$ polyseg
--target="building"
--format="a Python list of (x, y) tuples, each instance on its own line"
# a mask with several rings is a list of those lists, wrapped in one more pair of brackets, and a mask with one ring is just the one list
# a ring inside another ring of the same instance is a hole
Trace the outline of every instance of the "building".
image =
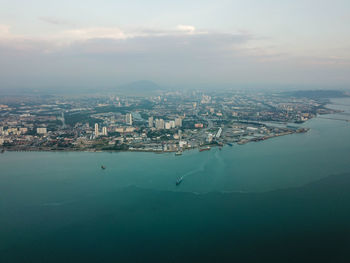
[(102, 130), (102, 134), (103, 136), (107, 136), (108, 135), (107, 131), (107, 127), (103, 127)]
[(23, 127), (19, 129), (20, 133), (20, 134), (24, 134), (28, 132), (28, 128)]
[(20, 135), (20, 130), (19, 132), (18, 128), (8, 128), (7, 131), (7, 135), (11, 134), (14, 135)]
[(170, 128), (171, 130), (171, 123), (170, 122), (166, 122), (165, 125), (165, 129), (169, 130)]
[(207, 137), (207, 140), (205, 140), (209, 143), (211, 143), (212, 142), (214, 137), (213, 134), (209, 133)]
[(115, 132), (122, 133), (130, 133), (135, 131), (135, 128), (133, 127), (122, 127), (118, 128), (115, 128)]
[(172, 129), (175, 128), (176, 124), (175, 126), (175, 121), (169, 121), (170, 125), (171, 130)]
[(98, 123), (95, 123), (95, 137), (98, 137), (99, 135), (99, 127)]
[(47, 128), (37, 128), (37, 134), (46, 134), (47, 132)]
[(182, 140), (179, 141), (179, 146), (180, 148), (184, 148), (187, 144), (187, 142)]
[(153, 126), (153, 117), (152, 116), (148, 118), (148, 125), (151, 129)]
[(220, 138), (220, 137), (222, 133), (222, 129), (221, 126), (215, 136), (216, 138)]
[(157, 119), (155, 121), (155, 127), (156, 129), (160, 129), (160, 121), (161, 120)]
[(64, 112), (62, 112), (61, 115), (61, 117), (56, 118), (62, 122), (62, 128), (65, 128), (65, 121)]
[(182, 127), (182, 118), (178, 117), (179, 118), (175, 118), (175, 127)]
[(155, 124), (156, 129), (164, 129), (165, 127), (165, 123), (163, 119), (156, 119)]
[(126, 116), (126, 124), (131, 125), (133, 124), (132, 114), (131, 113), (127, 113)]

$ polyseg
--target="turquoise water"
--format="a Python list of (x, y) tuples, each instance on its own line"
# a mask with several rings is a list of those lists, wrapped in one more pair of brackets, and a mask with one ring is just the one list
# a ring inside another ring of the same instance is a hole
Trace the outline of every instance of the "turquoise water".
[[(6, 152), (0, 159), (0, 165), (3, 173), (0, 179), (4, 192), (11, 187), (19, 187), (20, 182), (30, 187), (32, 181), (41, 184), (60, 186), (64, 188), (77, 184), (86, 192), (105, 190), (133, 186), (150, 189), (204, 193), (214, 191), (265, 191), (302, 185), (308, 182), (333, 174), (350, 172), (350, 122), (345, 122), (316, 118), (302, 125), (311, 129), (307, 134), (296, 134), (274, 138), (261, 142), (243, 145), (225, 146), (221, 152), (217, 147), (208, 152), (187, 151), (181, 156), (175, 157), (173, 153), (169, 154), (137, 153), (128, 152), (108, 153), (104, 152), (98, 153), (70, 152), (66, 153), (52, 152)], [(180, 176), (184, 176), (184, 181), (178, 188), (175, 183)], [(107, 170), (101, 170), (100, 165), (106, 166)], [(40, 190), (35, 186), (35, 191)]]
[[(291, 232), (304, 233), (305, 227), (315, 225), (315, 233), (329, 229), (327, 238), (346, 239), (340, 245), (349, 244), (348, 225), (338, 224), (349, 217), (342, 205), (350, 204), (350, 198), (344, 200), (334, 199), (333, 192), (329, 195), (323, 195), (321, 190), (314, 191), (320, 198), (306, 197), (302, 186), (331, 175), (350, 174), (350, 122), (316, 118), (302, 125), (311, 129), (308, 133), (284, 136), (261, 142), (218, 149), (204, 152), (188, 151), (182, 155), (123, 152), (119, 153), (49, 152), (7, 152), (0, 157), (0, 262), (98, 262), (99, 257), (104, 262), (120, 262), (171, 261), (194, 262), (203, 249), (208, 249), (201, 261), (213, 262), (218, 255), (215, 251), (221, 251), (222, 261), (232, 262), (234, 247), (242, 251), (253, 249), (250, 244), (260, 244), (261, 251), (265, 251), (262, 245), (267, 241), (275, 246), (283, 239), (293, 237), (294, 242), (300, 242)], [(350, 114), (350, 100), (338, 99), (332, 107), (342, 109)], [(331, 213), (338, 214), (336, 227), (329, 227), (334, 218), (328, 212), (331, 206), (340, 208)], [(331, 204), (320, 207), (321, 200), (333, 200)], [(182, 175), (185, 180), (176, 188), (175, 182)], [(290, 187), (300, 187), (302, 194), (291, 191)], [(350, 116), (337, 114), (326, 117), (346, 118)], [(304, 235), (317, 240), (309, 228), (310, 232)], [(232, 241), (228, 247), (224, 245), (227, 239)], [(107, 170), (101, 170), (100, 165), (106, 166)], [(264, 229), (268, 229), (271, 234), (266, 234)], [(298, 207), (300, 201), (306, 205)], [(276, 195), (272, 190), (279, 190)]]

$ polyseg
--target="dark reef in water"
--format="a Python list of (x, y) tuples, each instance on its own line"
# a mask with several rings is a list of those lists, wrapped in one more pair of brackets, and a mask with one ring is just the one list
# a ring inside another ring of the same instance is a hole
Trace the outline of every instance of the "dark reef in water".
[[(26, 208), (16, 212), (18, 217), (25, 216), (27, 224), (21, 231), (7, 222), (8, 231), (17, 239), (16, 245), (11, 245), (9, 241), (0, 236), (0, 262), (165, 262), (309, 262), (350, 262), (350, 175), (344, 174), (329, 177), (302, 187), (261, 193), (212, 193), (200, 195), (188, 193), (154, 191), (131, 187), (59, 206)], [(0, 223), (4, 227), (4, 219), (0, 219)]]

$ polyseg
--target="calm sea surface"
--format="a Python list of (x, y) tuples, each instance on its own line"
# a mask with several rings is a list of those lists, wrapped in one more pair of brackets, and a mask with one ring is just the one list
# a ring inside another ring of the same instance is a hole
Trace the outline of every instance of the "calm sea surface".
[[(302, 125), (311, 129), (308, 133), (290, 135), (244, 145), (225, 146), (220, 152), (218, 147), (206, 152), (187, 151), (183, 155), (123, 152), (119, 153), (93, 153), (75, 152), (67, 153), (45, 152), (7, 152), (0, 156), (0, 262), (234, 262), (311, 262), (315, 260), (327, 262), (350, 262), (347, 252), (350, 248), (350, 196), (350, 183), (346, 175), (350, 173), (350, 122), (316, 118)], [(330, 107), (345, 110), (342, 114), (322, 116), (327, 118), (350, 119), (350, 99), (335, 99)], [(175, 186), (176, 180), (183, 175), (185, 179), (180, 186)], [(106, 166), (107, 170), (101, 170), (100, 165)]]

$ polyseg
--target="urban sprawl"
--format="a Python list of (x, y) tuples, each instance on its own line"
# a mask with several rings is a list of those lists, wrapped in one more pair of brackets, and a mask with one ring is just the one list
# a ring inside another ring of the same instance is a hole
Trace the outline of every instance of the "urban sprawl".
[(0, 147), (3, 151), (7, 150), (24, 151), (134, 151), (157, 152), (174, 152), (180, 155), (184, 150), (191, 149), (208, 150), (214, 146), (221, 147), (225, 145), (243, 144), (265, 140), (273, 137), (296, 133), (306, 132), (308, 129), (300, 127), (299, 123), (303, 123), (319, 114), (325, 114), (333, 112), (325, 107), (327, 100), (293, 96), (282, 93), (216, 92), (187, 91), (187, 92), (174, 91), (168, 92), (163, 91), (151, 96), (123, 96), (116, 94), (102, 95), (68, 96), (39, 95), (35, 96), (9, 96), (1, 98), (0, 111)]

